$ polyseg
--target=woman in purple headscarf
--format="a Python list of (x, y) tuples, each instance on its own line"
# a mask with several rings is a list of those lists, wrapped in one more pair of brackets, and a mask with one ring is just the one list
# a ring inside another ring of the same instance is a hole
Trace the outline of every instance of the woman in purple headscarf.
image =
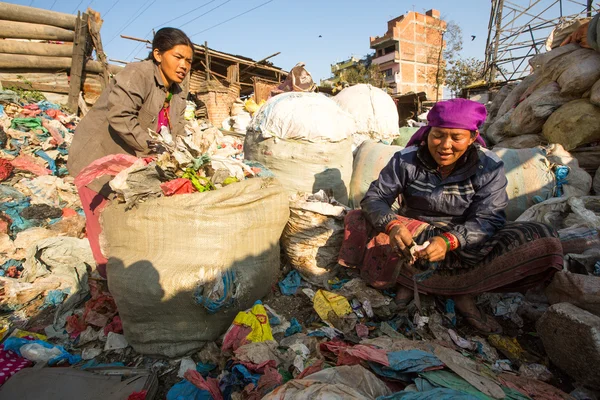
[[(396, 153), (369, 189), (361, 203), (362, 210), (349, 213), (345, 221), (345, 238), (340, 254), (340, 264), (360, 267), (362, 277), (374, 287), (385, 288), (398, 284), (396, 303), (404, 309), (417, 292), (451, 297), (464, 318), (481, 334), (501, 333), (501, 326), (475, 306), (474, 295), (488, 291), (524, 291), (547, 280), (562, 267), (563, 258), (560, 240), (550, 227), (537, 223), (507, 223), (504, 209), (509, 201), (506, 191), (507, 181), (502, 160), (486, 148), (478, 130), (486, 118), (485, 106), (462, 98), (437, 103), (428, 113), (428, 125), (417, 132), (404, 150)], [(397, 199), (400, 206), (396, 212), (391, 209)]]

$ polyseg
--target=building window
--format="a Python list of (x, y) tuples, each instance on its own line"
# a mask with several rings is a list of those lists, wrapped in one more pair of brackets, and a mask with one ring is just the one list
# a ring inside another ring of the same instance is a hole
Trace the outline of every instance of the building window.
[(387, 69), (383, 71), (385, 77), (388, 78), (393, 76), (393, 72), (391, 68)]

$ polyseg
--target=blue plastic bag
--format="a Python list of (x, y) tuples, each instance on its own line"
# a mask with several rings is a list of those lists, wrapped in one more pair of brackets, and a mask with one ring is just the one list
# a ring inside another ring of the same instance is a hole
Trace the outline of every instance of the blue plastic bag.
[(301, 278), (299, 274), (296, 270), (292, 270), (283, 280), (278, 283), (281, 293), (288, 296), (296, 294), (301, 282)]

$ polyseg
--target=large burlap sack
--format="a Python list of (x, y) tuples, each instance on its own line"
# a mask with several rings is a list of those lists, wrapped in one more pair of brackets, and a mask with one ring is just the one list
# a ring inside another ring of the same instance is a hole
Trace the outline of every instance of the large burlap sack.
[(600, 79), (600, 54), (594, 50), (590, 49), (582, 49), (574, 52), (571, 55), (572, 60), (556, 80), (561, 88), (561, 94), (566, 95), (580, 96), (585, 92), (592, 87), (597, 80)]
[(600, 317), (600, 277), (588, 275), (570, 273), (561, 271), (555, 274), (553, 279), (545, 291), (548, 301), (552, 304), (567, 302), (586, 310)]
[(522, 149), (516, 149), (494, 148), (492, 151), (504, 161), (504, 166), (506, 175), (508, 182), (506, 190), (509, 198), (509, 202), (506, 209), (507, 219), (513, 221), (526, 210), (537, 202), (545, 200), (553, 196), (555, 185), (555, 177), (551, 169), (550, 162), (546, 159), (544, 150), (540, 148)]
[(313, 142), (340, 142), (345, 140), (355, 132), (355, 124), (353, 118), (339, 107), (336, 102), (321, 94), (297, 92), (281, 93), (271, 98), (258, 109), (247, 129), (260, 133), (263, 139), (274, 137), (291, 140), (301, 140)]
[(494, 145), (494, 148), (499, 148), (501, 147), (506, 148), (517, 149), (532, 148), (541, 145), (547, 144), (547, 140), (539, 134), (529, 134), (525, 135), (511, 137), (506, 137), (501, 141)]
[(564, 104), (574, 98), (561, 94), (561, 87), (555, 82), (551, 82), (535, 91), (515, 108), (510, 117), (510, 124), (506, 130), (506, 136), (518, 136), (528, 134), (535, 134), (540, 133), (545, 122), (552, 113)]
[(280, 265), (279, 239), (289, 215), (288, 195), (275, 180), (254, 178), (210, 192), (178, 195), (150, 200), (126, 212), (124, 205), (112, 204), (104, 210), (102, 217), (104, 253), (109, 257), (107, 269), (109, 287), (118, 307), (126, 338), (137, 352), (172, 357), (178, 356), (200, 347), (205, 341), (214, 341), (228, 328), (238, 311), (249, 308), (256, 300), (267, 294), (277, 278)]
[(333, 99), (340, 107), (354, 117), (356, 124), (356, 133), (365, 134), (369, 135), (371, 139), (378, 141), (384, 140), (390, 142), (399, 135), (399, 117), (396, 105), (391, 97), (384, 91), (371, 85), (365, 84), (358, 84), (344, 89), (337, 95)]
[(485, 131), (486, 132), (482, 133), (489, 143), (494, 144), (498, 143), (504, 140), (505, 137), (508, 136), (508, 131), (510, 128), (510, 120), (514, 109), (512, 109), (503, 115), (496, 118), (494, 122), (487, 126)]
[(553, 198), (531, 207), (519, 217), (516, 221), (531, 221), (542, 222), (555, 228), (561, 240), (567, 268), (572, 272), (588, 274), (594, 274), (594, 265), (600, 258), (600, 197), (594, 196), (587, 196), (579, 197), (578, 196)]
[(505, 85), (497, 92), (493, 98), (492, 102), (488, 108), (487, 121), (493, 121), (496, 117), (503, 103), (508, 96), (511, 92), (517, 85), (517, 84), (510, 82)]
[(290, 193), (302, 192), (311, 193), (321, 190), (332, 192), (336, 200), (346, 205), (348, 201), (348, 189), (352, 175), (352, 138), (350, 137), (340, 142), (333, 143), (327, 142), (314, 143), (300, 140), (290, 140), (274, 138), (263, 139), (259, 133), (252, 131), (248, 131), (244, 144), (245, 158), (262, 164), (270, 170)]
[(365, 141), (358, 149), (355, 156), (353, 166), (352, 178), (350, 186), (350, 203), (353, 208), (360, 208), (360, 203), (364, 196), (368, 190), (371, 183), (378, 178), (381, 171), (391, 159), (396, 152), (400, 151), (404, 148), (400, 146), (390, 146), (370, 141)]
[(335, 276), (339, 268), (338, 259), (339, 252), (344, 238), (344, 218), (348, 209), (340, 204), (329, 198), (322, 191), (312, 195), (305, 194), (294, 196), (290, 200), (290, 216), (281, 238), (281, 245), (292, 267), (296, 269), (304, 279), (320, 287), (327, 287), (327, 281)]
[(542, 132), (544, 137), (551, 143), (557, 143), (562, 144), (565, 149), (569, 151), (584, 144), (600, 141), (600, 108), (590, 104), (588, 100), (584, 99), (578, 99), (565, 104), (556, 110), (548, 119), (544, 125)]
[(522, 96), (533, 82), (536, 80), (536, 75), (532, 74), (523, 79), (508, 95), (505, 99), (499, 109), (496, 117), (499, 118), (503, 116), (510, 110), (514, 108), (519, 102)]
[(550, 163), (556, 166), (560, 166), (560, 165), (568, 167), (569, 171), (565, 182), (561, 182), (560, 185), (562, 188), (562, 195), (566, 197), (575, 196), (585, 196), (589, 195), (592, 185), (592, 176), (580, 167), (577, 159), (575, 158), (559, 144), (550, 144), (545, 149), (547, 153), (546, 156)]
[(541, 72), (548, 65), (552, 63), (555, 59), (564, 55), (567, 55), (577, 50), (580, 50), (581, 48), (578, 44), (574, 43), (560, 47), (556, 48), (544, 53), (538, 54), (534, 56), (529, 59), (529, 63), (535, 73)]
[(577, 159), (580, 167), (592, 175), (595, 174), (597, 170), (600, 166), (600, 145), (595, 146), (583, 146), (570, 150), (571, 155)]

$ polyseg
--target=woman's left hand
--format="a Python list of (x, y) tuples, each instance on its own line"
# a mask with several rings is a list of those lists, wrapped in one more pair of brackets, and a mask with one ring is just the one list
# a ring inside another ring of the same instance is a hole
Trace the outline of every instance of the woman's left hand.
[(444, 259), (447, 251), (447, 246), (446, 241), (442, 238), (438, 236), (435, 236), (429, 240), (430, 244), (425, 249), (420, 251), (416, 254), (418, 259), (421, 259), (430, 262), (435, 262), (440, 261)]

